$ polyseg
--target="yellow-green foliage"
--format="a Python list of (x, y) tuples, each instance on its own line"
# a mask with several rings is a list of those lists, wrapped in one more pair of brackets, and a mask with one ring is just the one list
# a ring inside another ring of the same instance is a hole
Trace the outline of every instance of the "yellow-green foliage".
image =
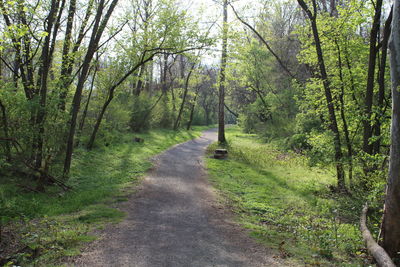
[[(358, 227), (359, 202), (347, 196), (337, 195), (331, 192), (330, 186), (335, 184), (334, 174), (329, 170), (308, 167), (305, 157), (281, 151), (269, 144), (262, 143), (256, 135), (244, 134), (236, 126), (227, 130), (229, 156), (227, 160), (217, 160), (207, 157), (207, 165), (213, 183), (223, 192), (224, 198), (232, 206), (237, 213), (240, 223), (252, 230), (252, 234), (268, 246), (276, 248), (284, 241), (283, 250), (290, 255), (290, 259), (303, 262), (307, 265), (320, 264), (324, 266), (340, 266), (354, 264), (359, 260), (355, 256), (361, 254), (362, 244)], [(215, 144), (209, 147), (210, 152), (217, 146)]]

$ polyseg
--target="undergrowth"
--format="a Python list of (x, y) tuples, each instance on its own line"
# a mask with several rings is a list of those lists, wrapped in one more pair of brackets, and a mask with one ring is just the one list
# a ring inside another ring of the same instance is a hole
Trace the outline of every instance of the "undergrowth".
[[(135, 134), (126, 134), (119, 136), (117, 141), (98, 146), (91, 152), (79, 147), (74, 154), (70, 178), (67, 183), (74, 189), (65, 193), (56, 187), (47, 187), (45, 194), (26, 190), (30, 187), (19, 177), (3, 177), (0, 181), (0, 265), (13, 266), (53, 265), (62, 257), (76, 255), (80, 253), (79, 249), (84, 242), (91, 241), (96, 238), (88, 234), (93, 229), (103, 227), (105, 223), (120, 221), (125, 215), (114, 206), (118, 202), (127, 200), (127, 195), (134, 191), (134, 186), (142, 175), (151, 167), (150, 157), (162, 152), (171, 146), (197, 137), (205, 127), (194, 127), (193, 131), (154, 130), (147, 133)], [(144, 143), (133, 142), (134, 137), (144, 138)]]
[[(222, 193), (222, 200), (232, 207), (237, 214), (239, 222), (245, 227), (251, 230), (251, 235), (268, 246), (277, 249), (282, 257), (299, 264), (310, 266), (362, 266), (363, 262), (368, 262), (358, 227), (359, 216), (362, 203), (362, 199), (333, 192), (331, 189), (336, 183), (334, 175), (330, 170), (309, 167), (306, 158), (297, 154), (280, 150), (270, 144), (262, 143), (256, 135), (243, 134), (238, 127), (227, 128), (228, 149), (229, 155), (227, 160), (216, 160), (211, 157), (207, 158), (206, 163), (213, 183)], [(213, 144), (208, 149), (210, 154), (218, 144)]]

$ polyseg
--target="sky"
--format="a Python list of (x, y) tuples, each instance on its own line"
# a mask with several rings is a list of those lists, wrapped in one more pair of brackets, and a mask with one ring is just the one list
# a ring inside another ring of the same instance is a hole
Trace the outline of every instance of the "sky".
[[(208, 28), (210, 24), (215, 22), (211, 32), (216, 35), (221, 31), (222, 15), (222, 0), (181, 0), (182, 4), (182, 8), (189, 11), (192, 15), (196, 17), (201, 16), (200, 22), (205, 25), (204, 26)], [(257, 7), (259, 7), (259, 1), (255, 0), (236, 0), (231, 2), (237, 12), (245, 17), (251, 17), (252, 14), (258, 13)], [(220, 52), (219, 52), (221, 44), (218, 44), (213, 51), (210, 52), (211, 54), (203, 56), (203, 60), (206, 64), (210, 65), (219, 64), (220, 58)], [(237, 24), (237, 20), (231, 8), (228, 6), (228, 22), (232, 28), (232, 26)], [(239, 23), (240, 27), (243, 26)]]
[[(199, 26), (204, 29), (209, 29), (210, 25), (214, 24), (211, 30), (211, 34), (215, 36), (220, 35), (222, 20), (222, 0), (175, 0), (180, 3), (180, 8), (187, 11), (192, 16), (199, 19)], [(251, 15), (258, 13), (257, 6), (258, 8), (260, 0), (229, 0), (235, 8), (236, 11), (244, 18), (248, 21), (251, 21)], [(220, 48), (221, 44), (219, 43), (210, 51), (208, 55), (204, 55), (203, 58), (204, 64), (211, 65), (218, 65), (220, 60)], [(236, 25), (243, 28), (242, 24), (238, 23), (236, 18), (231, 8), (228, 6), (228, 22), (231, 26)], [(130, 0), (120, 0), (119, 5), (120, 9), (116, 12), (124, 12), (125, 6), (130, 6)]]

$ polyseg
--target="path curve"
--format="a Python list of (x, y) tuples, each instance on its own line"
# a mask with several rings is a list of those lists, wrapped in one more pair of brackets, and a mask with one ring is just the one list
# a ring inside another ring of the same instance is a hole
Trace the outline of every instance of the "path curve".
[(203, 166), (203, 159), (205, 148), (216, 140), (216, 130), (207, 130), (201, 137), (173, 147), (154, 158), (155, 166), (147, 175), (135, 194), (132, 194), (127, 202), (123, 203), (119, 208), (128, 214), (123, 222), (109, 226), (100, 234), (101, 238), (90, 245), (79, 258), (75, 259), (73, 264), (77, 266), (126, 266), (149, 267), (170, 267), (247, 266), (282, 266), (267, 249), (255, 243), (244, 230), (231, 221), (232, 215), (216, 201), (216, 195), (209, 184)]

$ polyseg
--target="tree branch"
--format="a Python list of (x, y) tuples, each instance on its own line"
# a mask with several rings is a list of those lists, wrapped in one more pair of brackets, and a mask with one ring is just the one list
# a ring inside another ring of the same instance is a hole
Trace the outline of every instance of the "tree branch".
[(224, 104), (225, 108), (233, 115), (237, 118), (240, 116), (238, 115), (240, 114), (236, 113), (229, 108), (226, 104), (225, 102)]
[(291, 72), (285, 65), (278, 55), (273, 51), (271, 47), (268, 43), (255, 28), (241, 18), (238, 14), (234, 8), (232, 4), (230, 4), (231, 7), (234, 13), (238, 20), (248, 27), (253, 33), (257, 35), (257, 36), (264, 44), (269, 51), (275, 58), (278, 62), (281, 67), (288, 73), (291, 78), (296, 79), (296, 78)]
[(396, 267), (396, 266), (391, 259), (384, 249), (376, 243), (366, 225), (367, 219), (368, 204), (366, 203), (363, 208), (360, 219), (360, 229), (362, 233), (363, 239), (367, 246), (368, 251), (369, 251), (377, 262), (380, 267)]

